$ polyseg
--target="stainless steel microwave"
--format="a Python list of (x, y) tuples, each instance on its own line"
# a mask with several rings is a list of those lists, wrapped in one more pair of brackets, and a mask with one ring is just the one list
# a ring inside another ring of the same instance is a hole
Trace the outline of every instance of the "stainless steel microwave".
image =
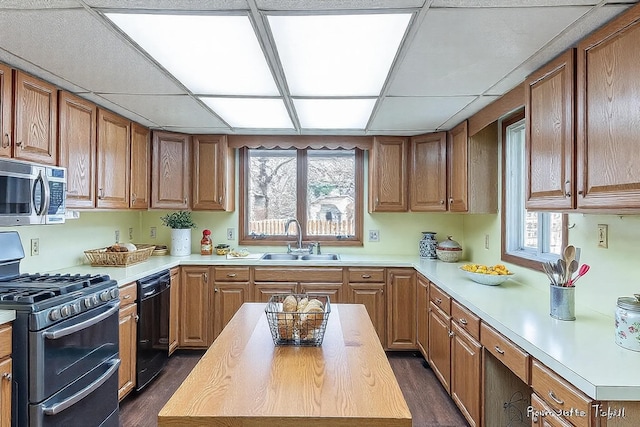
[(11, 226), (41, 224), (57, 224), (65, 222), (66, 178), (67, 170), (63, 167), (43, 165), (10, 159), (0, 159), (0, 226)]

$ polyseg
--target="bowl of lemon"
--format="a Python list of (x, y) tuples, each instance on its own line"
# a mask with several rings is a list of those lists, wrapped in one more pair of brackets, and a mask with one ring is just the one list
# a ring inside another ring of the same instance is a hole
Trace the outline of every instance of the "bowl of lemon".
[(491, 266), (480, 264), (464, 264), (458, 268), (469, 278), (473, 281), (480, 284), (492, 286), (496, 286), (501, 284), (513, 276), (513, 273), (508, 270), (503, 264), (498, 264)]

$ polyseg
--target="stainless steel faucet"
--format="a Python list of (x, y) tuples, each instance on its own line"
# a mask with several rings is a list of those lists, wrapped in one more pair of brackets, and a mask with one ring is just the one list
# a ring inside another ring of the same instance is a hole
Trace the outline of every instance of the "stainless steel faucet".
[[(285, 227), (285, 233), (288, 237), (289, 233), (289, 227), (291, 223), (295, 223), (297, 227), (298, 245), (297, 251), (302, 253), (302, 233), (301, 226), (298, 220), (296, 219), (290, 219), (286, 222)], [(288, 247), (288, 252), (291, 252), (290, 245)]]

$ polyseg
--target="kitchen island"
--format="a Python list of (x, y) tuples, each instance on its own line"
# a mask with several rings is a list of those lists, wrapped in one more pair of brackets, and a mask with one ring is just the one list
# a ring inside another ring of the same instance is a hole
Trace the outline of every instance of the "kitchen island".
[(364, 306), (348, 304), (334, 304), (329, 316), (323, 346), (316, 347), (274, 346), (262, 303), (245, 303), (236, 314), (158, 415), (158, 426), (240, 426), (245, 427), (273, 425), (282, 427), (306, 425), (315, 426), (411, 427), (412, 423), (409, 410)]

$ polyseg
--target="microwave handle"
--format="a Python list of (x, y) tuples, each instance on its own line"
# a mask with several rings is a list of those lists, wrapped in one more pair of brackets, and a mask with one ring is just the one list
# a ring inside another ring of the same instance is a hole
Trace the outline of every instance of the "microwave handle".
[[(49, 206), (50, 190), (45, 179), (42, 174), (42, 171), (39, 171), (37, 177), (34, 182), (34, 190), (36, 186), (40, 186), (43, 196), (41, 200), (40, 206), (35, 207), (37, 216), (40, 216), (47, 213)], [(35, 198), (33, 202), (35, 206)], [(35, 190), (34, 193), (35, 196)]]

